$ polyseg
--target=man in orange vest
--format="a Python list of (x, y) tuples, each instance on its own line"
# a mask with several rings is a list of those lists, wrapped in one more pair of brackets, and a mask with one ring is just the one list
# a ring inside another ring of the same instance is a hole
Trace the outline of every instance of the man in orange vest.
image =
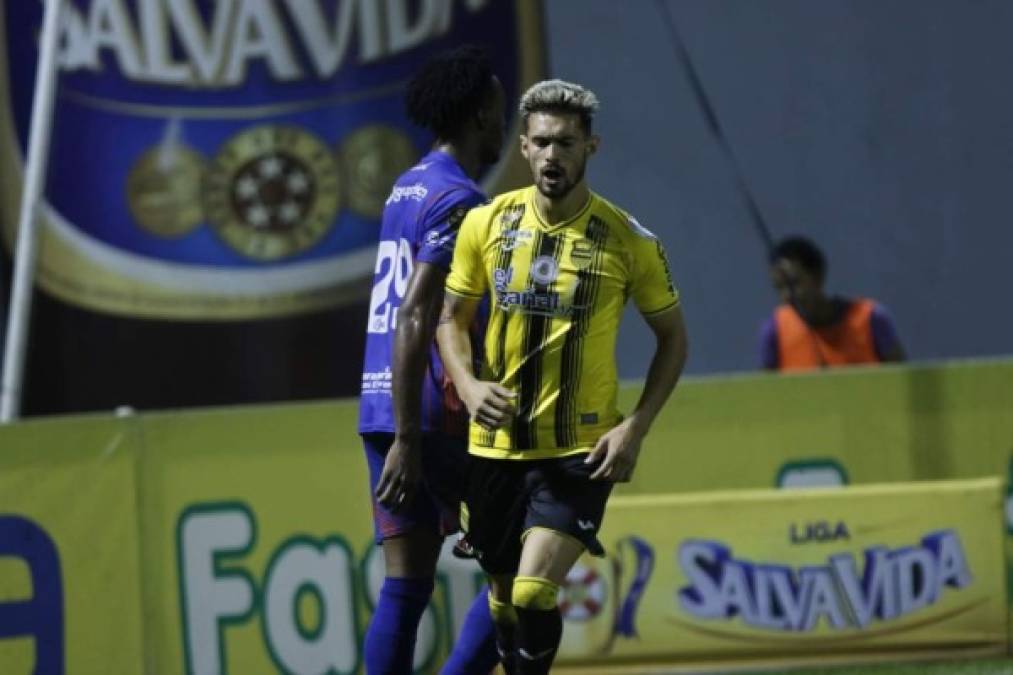
[(904, 361), (905, 354), (897, 334), (892, 317), (884, 306), (870, 299), (860, 298), (853, 299), (826, 295), (823, 289), (826, 270), (825, 256), (813, 242), (803, 237), (795, 236), (783, 239), (775, 246), (770, 256), (772, 281), (783, 302), (763, 325), (761, 333), (761, 358), (764, 367), (771, 370), (805, 370), (855, 364)]

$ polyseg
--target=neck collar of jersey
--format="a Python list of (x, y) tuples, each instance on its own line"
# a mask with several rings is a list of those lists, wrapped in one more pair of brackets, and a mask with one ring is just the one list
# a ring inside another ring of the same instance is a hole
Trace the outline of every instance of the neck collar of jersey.
[(536, 200), (537, 186), (531, 186), (528, 198), (532, 210), (541, 229), (551, 232), (561, 229), (575, 222), (586, 214), (595, 198), (594, 193), (589, 191), (588, 199), (576, 214), (565, 220), (552, 224), (547, 223), (544, 219), (538, 208)]

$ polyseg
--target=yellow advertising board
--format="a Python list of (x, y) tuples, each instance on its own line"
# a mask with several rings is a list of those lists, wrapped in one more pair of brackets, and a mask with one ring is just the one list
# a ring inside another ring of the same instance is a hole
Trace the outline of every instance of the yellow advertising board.
[[(1000, 479), (908, 484), (911, 441), (900, 442), (906, 418), (888, 407), (902, 373), (872, 372), (840, 378), (834, 406), (824, 379), (690, 385), (666, 412), (645, 449), (636, 485), (622, 487), (611, 500), (601, 536), (609, 556), (579, 561), (559, 599), (566, 618), (561, 664), (584, 669), (646, 662), (755, 663), (810, 657), (871, 660), (892, 655), (1004, 650), (1008, 633), (1005, 553), (1013, 544), (1003, 525), (1004, 493)], [(355, 402), (323, 402), (110, 417), (82, 416), (0, 426), (0, 672), (87, 675), (151, 672), (184, 674), (362, 672), (362, 641), (383, 576), (382, 557), (373, 541), (366, 467), (356, 430)], [(932, 455), (939, 473), (1002, 475), (1008, 463), (1008, 413), (986, 413), (1009, 389), (1000, 386), (1013, 369), (1001, 364), (989, 372), (977, 367), (940, 369), (937, 380), (953, 388), (935, 422), (922, 417), (911, 423), (945, 430), (952, 445)], [(435, 594), (420, 626), (415, 672), (437, 673), (482, 580), (477, 567), (443, 552)], [(807, 462), (790, 424), (780, 446), (765, 394), (787, 387), (797, 391), (799, 419), (810, 413), (803, 390), (847, 423), (825, 425), (826, 434), (807, 438), (822, 463)], [(780, 474), (785, 485), (873, 481), (873, 456), (887, 485), (860, 485), (836, 489), (701, 491), (682, 495), (632, 494), (650, 486), (675, 492), (733, 482), (773, 487)], [(737, 400), (737, 427), (716, 406), (723, 399)], [(878, 430), (874, 439), (856, 430), (859, 416)], [(875, 407), (861, 416), (856, 397)], [(971, 385), (985, 379), (988, 398)], [(957, 418), (973, 402), (971, 419)]]
[(92, 418), (81, 420), (23, 424), (5, 428), (0, 456), (0, 673), (7, 675), (60, 675), (64, 673), (145, 673), (142, 645), (141, 576), (137, 544), (139, 529), (133, 472), (133, 437), (131, 431), (117, 420)]
[[(278, 673), (362, 673), (362, 641), (383, 577), (383, 558), (373, 541), (367, 473), (352, 411), (333, 402), (142, 415), (123, 418), (81, 417), (0, 427), (0, 672), (4, 675), (101, 675), (150, 672), (207, 675)], [(449, 541), (439, 561), (436, 591), (420, 625), (415, 662), (417, 674), (437, 673), (483, 580), (475, 562), (453, 558)]]
[[(383, 577), (382, 552), (374, 545), (367, 471), (352, 411), (329, 403), (144, 416), (144, 450), (138, 456), (140, 477), (146, 488), (139, 498), (146, 529), (140, 543), (152, 586), (146, 599), (148, 648), (165, 672), (195, 675), (235, 673), (362, 673), (362, 642)], [(449, 541), (438, 565), (437, 591), (421, 623), (415, 662), (418, 673), (435, 673), (446, 656), (482, 581), (477, 565), (452, 557)]]
[(664, 661), (755, 660), (819, 654), (855, 657), (943, 648), (1006, 650), (1007, 620), (1002, 533), (1002, 485), (998, 479), (983, 480), (789, 491), (748, 491), (679, 496), (619, 497), (610, 502), (601, 537), (609, 553), (605, 560), (582, 559), (570, 575), (560, 603), (567, 619), (561, 661), (650, 659)]

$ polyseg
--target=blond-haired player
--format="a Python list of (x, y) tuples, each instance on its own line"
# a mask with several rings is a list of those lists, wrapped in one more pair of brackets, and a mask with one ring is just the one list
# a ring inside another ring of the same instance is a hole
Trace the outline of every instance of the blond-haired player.
[[(468, 451), (476, 458), (467, 498), (470, 514), (468, 538), (493, 585), (490, 603), (506, 665), (520, 673), (547, 673), (561, 639), (562, 624), (556, 601), (558, 588), (581, 552), (603, 553), (596, 536), (613, 483), (630, 480), (644, 436), (678, 381), (686, 356), (686, 337), (679, 300), (660, 241), (626, 212), (588, 189), (585, 165), (600, 143), (591, 126), (598, 104), (594, 93), (576, 84), (551, 79), (530, 87), (519, 105), (525, 123), (519, 146), (531, 169), (535, 185), (500, 196), (464, 217), (455, 249), (437, 338), (445, 365), (472, 417)], [(616, 406), (618, 382), (614, 353), (620, 319), (627, 299), (631, 297), (656, 337), (656, 348), (639, 402), (625, 419)], [(468, 329), (481, 297), (488, 292), (493, 300), (480, 373), (473, 372)]]

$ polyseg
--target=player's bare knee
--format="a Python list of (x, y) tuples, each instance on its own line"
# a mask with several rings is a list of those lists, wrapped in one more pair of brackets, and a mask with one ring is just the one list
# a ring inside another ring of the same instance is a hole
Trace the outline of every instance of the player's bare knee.
[(519, 576), (547, 578), (557, 584), (561, 584), (570, 569), (585, 549), (584, 544), (569, 535), (555, 530), (541, 527), (532, 527), (524, 533), (524, 541), (519, 568)]

